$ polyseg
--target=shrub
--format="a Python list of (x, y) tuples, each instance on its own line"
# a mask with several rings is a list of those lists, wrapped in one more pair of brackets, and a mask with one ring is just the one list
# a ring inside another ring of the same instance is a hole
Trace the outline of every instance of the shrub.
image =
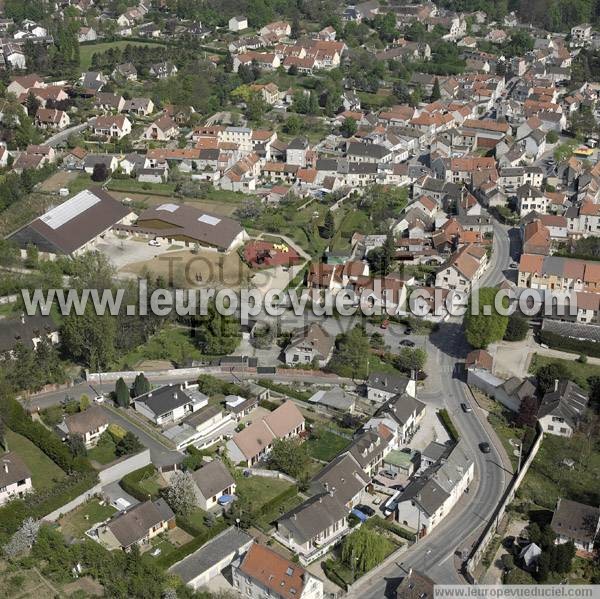
[(589, 340), (583, 341), (563, 336), (547, 331), (540, 331), (540, 341), (550, 347), (573, 353), (582, 354), (593, 357), (600, 357), (600, 343)]
[[(139, 485), (141, 481), (154, 476), (156, 472), (154, 465), (148, 464), (149, 465), (129, 473), (123, 477), (120, 483), (123, 490), (142, 502), (147, 501), (149, 497), (149, 493)], [(154, 500), (154, 499), (158, 498), (158, 494), (150, 494), (150, 498)]]
[(450, 415), (446, 409), (442, 409), (438, 411), (438, 416), (440, 420), (446, 429), (451, 438), (456, 442), (460, 439), (460, 435), (454, 424), (451, 419)]

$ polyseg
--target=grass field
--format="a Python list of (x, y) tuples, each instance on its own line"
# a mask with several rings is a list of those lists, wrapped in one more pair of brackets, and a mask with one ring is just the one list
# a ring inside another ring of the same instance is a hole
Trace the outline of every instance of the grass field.
[(101, 53), (113, 48), (124, 48), (128, 45), (144, 46), (157, 45), (160, 45), (141, 42), (124, 41), (108, 42), (104, 42), (86, 45), (80, 45), (80, 65), (83, 70), (88, 70), (91, 65), (92, 57), (94, 53)]
[(74, 510), (62, 518), (59, 522), (63, 534), (75, 538), (83, 538), (86, 531), (94, 525), (102, 522), (111, 517), (117, 510), (108, 504), (103, 505), (96, 499), (92, 499)]
[(105, 434), (97, 446), (89, 450), (88, 451), (88, 456), (90, 460), (93, 460), (101, 464), (107, 464), (115, 460), (117, 456), (115, 452), (116, 446), (111, 437)]
[(317, 437), (312, 437), (307, 441), (309, 454), (316, 459), (329, 462), (350, 443), (347, 439), (330, 431), (326, 431), (322, 430), (317, 432)]
[(530, 367), (530, 372), (536, 373), (538, 369), (550, 363), (556, 362), (564, 365), (570, 373), (570, 378), (586, 390), (588, 386), (587, 379), (591, 376), (600, 376), (600, 365), (588, 363), (582, 363), (576, 360), (569, 360), (544, 356), (538, 354), (534, 354)]
[(66, 477), (65, 472), (58, 466), (28, 439), (10, 430), (6, 430), (6, 439), (9, 451), (15, 451), (23, 460), (31, 472), (33, 485), (36, 490), (46, 490), (52, 487), (54, 483)]
[[(581, 434), (577, 434), (570, 438), (564, 438), (552, 435), (546, 435), (539, 451), (519, 490), (518, 495), (521, 499), (527, 499), (540, 506), (550, 509), (554, 509), (558, 497), (563, 497), (591, 505), (598, 505), (600, 501), (600, 450), (591, 443)], [(561, 462), (567, 458), (573, 460), (574, 466), (571, 470)]]
[(273, 498), (292, 486), (290, 482), (283, 480), (254, 476), (247, 478), (241, 478), (237, 483), (236, 495), (240, 496), (240, 500), (246, 510), (252, 512), (258, 509)]

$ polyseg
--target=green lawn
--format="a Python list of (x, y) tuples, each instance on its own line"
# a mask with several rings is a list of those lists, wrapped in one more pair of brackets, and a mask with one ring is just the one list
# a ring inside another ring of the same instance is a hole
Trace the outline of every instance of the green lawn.
[(97, 446), (89, 450), (88, 451), (88, 456), (90, 460), (93, 460), (101, 464), (107, 464), (113, 461), (117, 458), (115, 450), (116, 446), (113, 440), (105, 434)]
[[(540, 506), (550, 509), (554, 509), (558, 497), (563, 497), (591, 505), (598, 505), (600, 501), (600, 452), (598, 448), (588, 442), (584, 435), (576, 434), (571, 439), (563, 438), (552, 435), (545, 435), (540, 449), (518, 492), (518, 498), (529, 500)], [(567, 458), (574, 460), (574, 468), (570, 469), (563, 465), (562, 461)]]
[(175, 190), (175, 183), (143, 183), (131, 178), (125, 179), (112, 179), (106, 186), (108, 190), (116, 191), (133, 192), (149, 194), (166, 195), (172, 195)]
[(293, 485), (285, 480), (255, 476), (246, 478), (242, 477), (237, 482), (236, 496), (238, 494), (239, 500), (247, 511), (252, 512), (258, 509), (263, 505)]
[(291, 497), (279, 502), (265, 513), (260, 515), (255, 523), (257, 527), (266, 532), (271, 528), (271, 523), (275, 520), (302, 503), (303, 499), (299, 494), (296, 494)]
[(149, 495), (157, 496), (162, 488), (158, 481), (158, 473), (157, 475), (141, 480), (139, 483), (139, 487)]
[(195, 345), (187, 330), (180, 327), (167, 327), (156, 334), (148, 341), (120, 358), (114, 365), (117, 369), (131, 368), (146, 360), (167, 360), (177, 363), (181, 363), (188, 359), (202, 359), (202, 353)]
[(538, 354), (534, 354), (530, 367), (530, 372), (536, 373), (538, 369), (550, 363), (556, 362), (564, 365), (569, 370), (571, 379), (586, 390), (588, 386), (587, 379), (591, 376), (600, 376), (600, 366), (589, 363), (581, 363), (575, 359), (571, 360), (542, 356)]
[(90, 529), (93, 525), (104, 521), (112, 516), (118, 510), (107, 504), (103, 505), (96, 499), (92, 499), (74, 510), (62, 518), (59, 522), (62, 531), (65, 535), (76, 538), (83, 538), (86, 531)]
[(31, 472), (33, 485), (36, 490), (46, 490), (52, 487), (54, 483), (63, 479), (66, 477), (66, 473), (28, 439), (12, 431), (7, 429), (6, 434), (6, 440), (9, 451), (15, 451), (23, 460)]
[(170, 541), (165, 538), (160, 538), (163, 536), (160, 535), (151, 540), (152, 549), (148, 551), (150, 555), (155, 548), (159, 548), (161, 551), (160, 556), (165, 556), (174, 551), (175, 547)]
[(317, 436), (310, 438), (307, 442), (309, 452), (312, 457), (318, 460), (326, 461), (330, 461), (344, 449), (350, 443), (347, 439), (330, 431), (317, 431)]
[(144, 46), (157, 45), (165, 45), (163, 44), (153, 44), (142, 42), (133, 42), (122, 40), (124, 41), (108, 42), (104, 42), (86, 45), (80, 45), (80, 65), (83, 70), (87, 70), (90, 68), (93, 54), (104, 52), (110, 49), (124, 48), (128, 45)]

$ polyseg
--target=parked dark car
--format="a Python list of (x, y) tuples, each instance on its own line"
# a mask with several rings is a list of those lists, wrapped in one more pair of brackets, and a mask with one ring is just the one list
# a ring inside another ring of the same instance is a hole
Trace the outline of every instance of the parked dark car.
[(375, 515), (375, 510), (369, 506), (361, 504), (358, 504), (355, 508), (364, 514), (369, 517)]
[(404, 331), (405, 336), (406, 335), (409, 335), (413, 333), (413, 331), (411, 327), (407, 327)]
[(491, 452), (491, 448), (488, 442), (483, 442), (479, 444), (479, 449), (480, 447), (481, 452), (487, 454)]
[(405, 340), (400, 341), (399, 345), (407, 347), (413, 347), (415, 346), (415, 342), (412, 341), (407, 339), (403, 339)]
[(465, 413), (469, 413), (472, 412), (472, 408), (467, 404), (465, 403), (461, 403), (461, 407), (462, 409)]

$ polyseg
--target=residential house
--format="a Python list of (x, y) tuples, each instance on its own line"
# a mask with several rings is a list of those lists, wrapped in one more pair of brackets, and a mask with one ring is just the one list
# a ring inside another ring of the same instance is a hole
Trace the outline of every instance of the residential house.
[(419, 571), (410, 568), (407, 575), (403, 578), (396, 590), (396, 599), (432, 599), (435, 597), (434, 590), (435, 582), (425, 574)]
[(288, 438), (295, 438), (305, 431), (305, 420), (303, 415), (292, 401), (288, 400), (276, 409), (259, 420), (255, 420), (248, 426), (234, 435), (232, 439), (227, 442), (227, 448), (229, 456), (234, 463), (249, 467), (254, 465), (269, 454), (275, 439)]
[(318, 323), (313, 323), (295, 332), (292, 336), (289, 343), (284, 352), (286, 365), (305, 365), (312, 364), (322, 368), (327, 364), (332, 355), (335, 342), (334, 338)]
[(367, 398), (378, 403), (383, 403), (399, 394), (407, 393), (413, 397), (416, 397), (416, 381), (403, 376), (388, 373), (372, 372), (365, 383)]
[(296, 563), (292, 562), (266, 546), (254, 543), (245, 555), (232, 565), (232, 573), (233, 585), (236, 591), (245, 597), (271, 597), (275, 599), (323, 599), (323, 582)]
[(536, 219), (536, 220), (531, 221), (522, 227), (523, 248), (523, 252), (529, 254), (549, 255), (550, 251), (551, 243), (550, 233), (547, 227), (543, 224), (541, 220)]
[(137, 70), (133, 63), (122, 63), (124, 64), (117, 65), (113, 71), (112, 70), (111, 77), (114, 79), (122, 79), (126, 81), (137, 81)]
[(202, 510), (207, 511), (213, 508), (219, 504), (219, 500), (225, 496), (230, 496), (235, 493), (236, 485), (235, 481), (230, 472), (220, 459), (214, 459), (191, 474), (194, 483), (194, 490), (196, 497), (197, 504)]
[(412, 436), (416, 431), (425, 413), (425, 404), (412, 395), (405, 391), (398, 394), (387, 400), (383, 405), (367, 423), (364, 428), (380, 431), (382, 425), (392, 432), (392, 438), (389, 443), (391, 449), (398, 449), (407, 444)]
[(139, 116), (147, 116), (154, 111), (154, 104), (151, 99), (142, 97), (133, 98), (126, 100), (122, 108), (122, 112)]
[(147, 501), (136, 505), (127, 511), (120, 513), (107, 522), (101, 525), (97, 530), (99, 542), (110, 549), (120, 548), (128, 552), (135, 545), (142, 547), (149, 544), (153, 538), (175, 526), (175, 515), (163, 499), (159, 499), (155, 501)]
[(230, 18), (228, 24), (228, 30), (234, 32), (238, 32), (248, 28), (248, 22), (246, 16), (235, 16)]
[(94, 107), (97, 109), (108, 112), (121, 112), (125, 105), (125, 100), (121, 95), (108, 92), (99, 92), (94, 98)]
[(600, 532), (600, 508), (559, 497), (557, 503), (550, 526), (556, 535), (555, 544), (561, 544), (572, 542), (577, 550), (589, 554), (593, 554), (595, 544)]
[(0, 456), (0, 506), (15, 498), (22, 498), (28, 493), (33, 491), (31, 473), (21, 457), (15, 452), (10, 451)]
[(208, 397), (198, 390), (198, 385), (190, 385), (186, 383), (178, 385), (165, 385), (133, 399), (135, 409), (156, 424), (160, 425), (180, 420), (208, 405)]
[(35, 115), (35, 125), (43, 129), (63, 130), (70, 125), (70, 119), (66, 112), (59, 110), (39, 107)]
[(420, 477), (413, 479), (405, 488), (398, 500), (396, 514), (396, 519), (401, 526), (408, 526), (416, 531), (420, 538), (433, 530), (446, 517), (468, 488), (474, 476), (474, 462), (460, 440), (445, 458), (425, 470)]
[(543, 431), (550, 434), (567, 437), (571, 437), (583, 419), (588, 403), (588, 396), (578, 385), (565, 379), (555, 381), (555, 389), (545, 394), (538, 410), (538, 421)]
[(84, 26), (79, 29), (77, 37), (79, 43), (96, 41), (97, 37), (97, 34), (94, 28)]
[(178, 71), (177, 67), (173, 63), (169, 61), (165, 61), (151, 65), (149, 70), (149, 74), (153, 76), (157, 79), (166, 79), (170, 77), (175, 75)]
[(141, 139), (159, 141), (165, 141), (177, 138), (179, 134), (179, 129), (176, 123), (168, 115), (163, 115), (158, 119), (147, 127), (142, 134)]
[(126, 116), (120, 115), (101, 115), (95, 118), (93, 126), (95, 135), (110, 138), (121, 139), (132, 132), (132, 124)]
[(466, 294), (470, 293), (472, 286), (482, 275), (487, 265), (487, 254), (485, 248), (473, 244), (469, 244), (462, 247), (452, 254), (445, 265), (437, 272), (435, 286), (445, 289), (454, 290)]
[(92, 405), (82, 412), (66, 415), (61, 423), (57, 425), (58, 430), (67, 437), (71, 438), (78, 435), (82, 440), (86, 448), (91, 448), (96, 446), (101, 436), (108, 428), (108, 419), (106, 414), (100, 406)]
[(254, 543), (254, 539), (239, 527), (231, 526), (213, 538), (198, 549), (173, 565), (169, 569), (169, 573), (180, 578), (185, 585), (194, 591), (200, 591), (206, 588), (210, 581), (243, 556)]
[(63, 164), (67, 169), (72, 170), (83, 170), (84, 166), (84, 160), (87, 155), (87, 151), (79, 146), (78, 146), (67, 151), (63, 159)]
[(565, 292), (576, 291), (574, 292), (585, 291), (596, 293), (600, 293), (600, 265), (594, 262), (553, 256), (547, 256), (528, 254), (522, 254), (520, 260), (518, 282), (518, 287), (528, 287), (534, 289), (547, 289)]

